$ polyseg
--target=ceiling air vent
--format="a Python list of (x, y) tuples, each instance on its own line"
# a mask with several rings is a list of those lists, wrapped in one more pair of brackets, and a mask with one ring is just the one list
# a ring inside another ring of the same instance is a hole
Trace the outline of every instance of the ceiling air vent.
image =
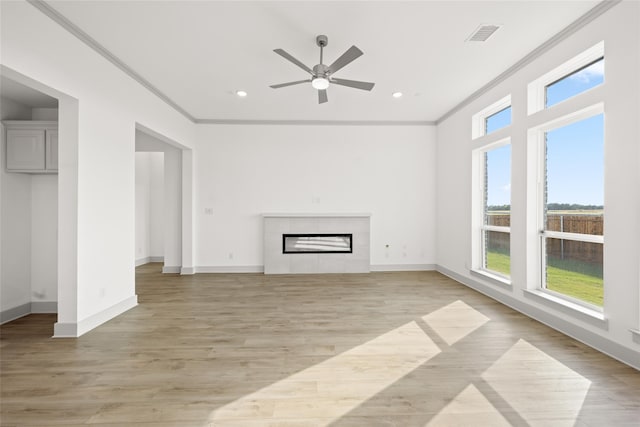
[(502, 26), (500, 25), (486, 24), (482, 24), (468, 37), (466, 41), (479, 42), (483, 42), (487, 40), (491, 36)]

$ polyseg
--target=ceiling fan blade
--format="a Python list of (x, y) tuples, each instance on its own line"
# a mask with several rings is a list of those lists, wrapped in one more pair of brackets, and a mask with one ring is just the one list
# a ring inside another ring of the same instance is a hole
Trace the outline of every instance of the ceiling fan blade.
[(312, 75), (313, 75), (313, 71), (308, 67), (300, 61), (292, 56), (282, 49), (275, 49), (274, 52), (278, 54), (293, 63), (307, 72)]
[(303, 80), (290, 82), (279, 84), (274, 85), (270, 85), (270, 87), (275, 89), (293, 85), (295, 85), (310, 82), (311, 82), (311, 79), (306, 79), (308, 80)]
[(331, 83), (359, 89), (364, 90), (371, 91), (375, 85), (375, 83), (366, 82), (350, 80), (345, 79), (331, 78)]
[(334, 73), (340, 69), (347, 65), (362, 55), (364, 55), (362, 51), (354, 45), (351, 47), (329, 66), (330, 73)]
[(328, 102), (327, 92), (326, 89), (322, 89), (324, 90), (318, 90), (318, 97), (319, 101), (318, 103), (320, 104)]

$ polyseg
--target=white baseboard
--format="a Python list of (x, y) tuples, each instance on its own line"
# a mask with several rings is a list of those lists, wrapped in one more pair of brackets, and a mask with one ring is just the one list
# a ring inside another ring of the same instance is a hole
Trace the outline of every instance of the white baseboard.
[[(182, 273), (182, 274), (205, 273), (264, 273), (264, 265), (249, 265), (247, 266), (198, 266), (193, 269), (193, 273)], [(389, 264), (387, 265), (371, 265), (369, 270), (378, 272), (389, 271), (432, 271), (436, 270), (436, 264)]]
[(181, 271), (181, 267), (179, 266), (163, 266), (162, 271), (163, 274), (168, 274), (166, 273), (173, 274), (179, 274)]
[(32, 314), (57, 313), (57, 301), (34, 301), (17, 306), (0, 312), (0, 324), (4, 324), (22, 317)]
[(260, 265), (248, 266), (201, 266), (195, 267), (195, 273), (264, 273), (264, 266)]
[(436, 270), (436, 264), (380, 264), (376, 265), (370, 265), (370, 271), (374, 272), (397, 271), (432, 271)]
[(11, 308), (4, 310), (0, 313), (0, 325), (17, 319), (25, 316), (31, 314), (31, 302), (24, 304)]
[(164, 262), (164, 257), (162, 256), (150, 256), (138, 259), (134, 262), (136, 267), (150, 263), (160, 262)]
[(640, 359), (637, 351), (622, 345), (573, 323), (563, 319), (549, 312), (536, 307), (520, 300), (495, 288), (468, 277), (463, 276), (442, 266), (437, 266), (437, 271), (444, 275), (497, 301), (527, 316), (585, 344), (640, 371)]
[(193, 267), (181, 267), (180, 274), (183, 275), (193, 275), (195, 272), (195, 268)]
[(58, 305), (57, 301), (31, 301), (31, 313), (41, 313), (39, 314), (48, 313), (58, 313)]
[(137, 295), (134, 295), (104, 310), (76, 323), (64, 323), (58, 322), (54, 324), (54, 338), (75, 338), (80, 336), (136, 306), (137, 306)]

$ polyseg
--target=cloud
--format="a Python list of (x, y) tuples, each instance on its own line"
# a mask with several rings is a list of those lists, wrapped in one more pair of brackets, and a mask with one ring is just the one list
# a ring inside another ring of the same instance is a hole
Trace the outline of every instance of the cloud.
[(601, 60), (568, 77), (569, 79), (583, 83), (589, 83), (593, 80), (600, 79), (604, 76), (604, 60)]
[(504, 185), (500, 188), (505, 192), (506, 192), (510, 193), (511, 189), (511, 185), (512, 184), (508, 183)]

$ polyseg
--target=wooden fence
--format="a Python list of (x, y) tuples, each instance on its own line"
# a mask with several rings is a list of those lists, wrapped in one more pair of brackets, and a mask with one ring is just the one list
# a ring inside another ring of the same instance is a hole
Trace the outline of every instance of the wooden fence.
[[(547, 238), (547, 256), (563, 259), (568, 259), (598, 264), (602, 265), (603, 255), (603, 245), (601, 244), (562, 239), (555, 239)], [(551, 231), (560, 231), (574, 233), (597, 235), (603, 235), (603, 214), (580, 214), (548, 213), (547, 218), (547, 229)], [(489, 250), (509, 251), (509, 235), (497, 232), (491, 232), (487, 244)], [(510, 226), (510, 214), (489, 214), (489, 224), (499, 226)]]

